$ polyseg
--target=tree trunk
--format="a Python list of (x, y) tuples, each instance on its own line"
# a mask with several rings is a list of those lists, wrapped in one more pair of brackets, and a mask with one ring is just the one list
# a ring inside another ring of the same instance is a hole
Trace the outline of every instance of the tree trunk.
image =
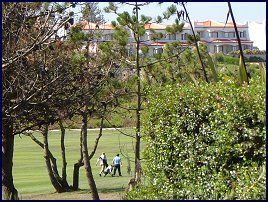
[(92, 199), (95, 200), (100, 200), (99, 197), (96, 185), (94, 180), (90, 163), (88, 154), (87, 141), (87, 116), (86, 109), (84, 113), (83, 112), (82, 129), (82, 149), (84, 164), (86, 172), (86, 174), (89, 186), (91, 190)]
[[(140, 173), (139, 166), (137, 166), (140, 159), (140, 142), (141, 136), (140, 132), (141, 128), (140, 120), (141, 102), (141, 86), (140, 61), (139, 52), (140, 42), (140, 38), (138, 33), (136, 36), (137, 51), (136, 49), (136, 59), (137, 77), (137, 100), (136, 119), (136, 135), (135, 154), (135, 176), (137, 177), (141, 176), (138, 174)], [(136, 1), (136, 5), (135, 7), (136, 11), (136, 15), (137, 21), (138, 23), (138, 6)], [(138, 180), (136, 177), (136, 181), (140, 181), (140, 177)]]
[(73, 190), (78, 190), (79, 186), (79, 171), (80, 167), (84, 165), (83, 160), (84, 159), (79, 159), (77, 163), (74, 164), (73, 177)]
[(138, 160), (136, 166), (135, 181), (138, 183), (142, 182), (141, 181), (142, 172), (142, 168), (141, 165), (140, 160)]
[(80, 158), (77, 163), (74, 164), (73, 177), (73, 190), (78, 190), (79, 186), (79, 171), (80, 167), (84, 165), (83, 160), (82, 145), (82, 130), (81, 128), (80, 139)]
[(68, 183), (67, 180), (67, 174), (66, 170), (67, 166), (66, 156), (65, 149), (65, 143), (64, 145), (65, 139), (65, 127), (64, 129), (63, 125), (61, 121), (59, 121), (59, 125), (61, 130), (61, 144), (62, 160), (62, 179), (61, 177), (62, 185), (63, 185), (65, 189), (69, 189), (70, 188)]
[(51, 183), (58, 193), (64, 192), (64, 189), (59, 182), (53, 173), (52, 166), (50, 161), (48, 145), (48, 125), (45, 125), (43, 129), (42, 130), (44, 145), (44, 156), (47, 168)]
[(12, 120), (8, 121), (2, 119), (3, 123), (2, 124), (2, 171), (2, 199), (5, 199), (14, 200), (18, 199), (18, 193), (14, 185), (13, 180), (13, 176), (12, 172), (13, 166), (13, 158), (14, 144), (13, 125)]
[[(49, 158), (52, 164), (51, 166), (52, 172), (54, 176), (57, 180), (60, 185), (61, 183), (61, 185), (65, 190), (69, 190), (70, 188), (67, 182), (66, 180), (66, 182), (67, 184), (64, 183), (62, 178), (59, 175), (57, 168), (57, 164), (56, 159), (52, 154), (48, 148), (47, 151), (48, 149), (47, 155), (48, 153), (48, 158)], [(42, 143), (31, 134), (27, 135), (30, 136), (32, 140), (36, 143), (41, 147), (44, 148), (44, 144)]]

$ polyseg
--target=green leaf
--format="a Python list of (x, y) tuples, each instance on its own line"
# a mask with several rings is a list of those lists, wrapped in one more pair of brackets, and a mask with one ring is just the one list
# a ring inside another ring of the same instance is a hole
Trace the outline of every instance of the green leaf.
[(141, 48), (142, 53), (145, 54), (149, 53), (149, 47), (147, 46), (145, 46)]
[(262, 83), (266, 83), (266, 68), (264, 62), (262, 62), (260, 67), (261, 75), (261, 79)]
[(242, 56), (240, 54), (239, 69), (239, 75), (240, 83), (243, 84), (243, 83), (248, 81), (248, 78), (244, 64), (242, 60)]
[(139, 36), (143, 36), (144, 35), (146, 31), (144, 27), (140, 27), (139, 26), (138, 31)]
[(174, 4), (172, 5), (166, 9), (168, 10), (163, 13), (164, 19), (168, 19), (173, 15), (176, 13), (177, 9), (177, 8)]
[(157, 16), (156, 21), (156, 23), (162, 23), (163, 18), (161, 16)]
[(208, 64), (211, 70), (215, 81), (218, 82), (219, 81), (218, 76), (217, 74), (215, 65), (210, 55), (211, 54), (207, 54), (207, 56)]
[(198, 83), (195, 78), (193, 74), (189, 74), (190, 79), (191, 79), (196, 86), (198, 86)]
[(141, 21), (145, 24), (149, 23), (152, 19), (153, 18), (143, 15), (141, 15)]

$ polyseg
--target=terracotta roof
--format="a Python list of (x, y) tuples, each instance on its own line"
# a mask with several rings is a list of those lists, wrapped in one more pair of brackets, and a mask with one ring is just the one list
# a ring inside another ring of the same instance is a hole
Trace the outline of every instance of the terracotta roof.
[[(75, 26), (79, 25), (82, 26), (82, 29), (87, 30), (97, 29), (106, 30), (114, 30), (112, 24), (99, 24), (88, 22), (81, 22), (75, 25)], [(153, 23), (149, 23), (144, 25), (145, 29), (149, 29), (162, 30), (166, 29), (166, 27), (171, 26), (171, 24), (167, 24)], [(189, 24), (187, 23), (185, 23), (184, 28), (189, 28)]]
[(145, 29), (164, 29), (168, 26), (169, 26), (171, 25), (156, 23), (147, 23), (149, 24), (145, 24), (144, 28), (145, 26)]
[[(149, 23), (144, 25), (145, 29), (157, 29), (162, 30), (166, 29), (166, 27), (172, 26), (172, 24), (168, 24), (154, 23)], [(190, 27), (189, 23), (185, 23), (184, 26), (185, 29), (190, 29)]]
[(149, 45), (153, 46), (162, 46), (166, 44), (166, 42), (154, 42)]
[(99, 24), (88, 22), (82, 22), (76, 25), (81, 25), (82, 27), (82, 29), (87, 30), (97, 29), (104, 30), (114, 30), (114, 27), (113, 29), (112, 24)]
[[(234, 27), (234, 24), (231, 22), (227, 22), (225, 26), (225, 22), (219, 22), (212, 20), (206, 20), (208, 21), (197, 22), (199, 21), (195, 22), (195, 26), (210, 27)], [(242, 24), (236, 23), (237, 27), (247, 27), (247, 25), (246, 24)]]

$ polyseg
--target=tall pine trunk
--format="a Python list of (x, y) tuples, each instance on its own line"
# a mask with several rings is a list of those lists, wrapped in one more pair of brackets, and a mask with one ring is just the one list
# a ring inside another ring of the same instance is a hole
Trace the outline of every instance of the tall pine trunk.
[(2, 199), (7, 199), (14, 200), (18, 199), (18, 193), (14, 185), (13, 180), (13, 176), (12, 172), (13, 168), (13, 160), (14, 144), (13, 125), (12, 120), (2, 119), (2, 170)]
[(62, 160), (62, 176), (61, 181), (62, 179), (62, 185), (64, 186), (65, 190), (66, 188), (69, 189), (69, 185), (67, 181), (67, 164), (65, 148), (65, 129), (61, 121), (59, 121), (59, 125), (61, 130), (61, 144)]
[(49, 154), (48, 139), (48, 125), (45, 125), (42, 129), (43, 140), (44, 144), (44, 155), (46, 166), (47, 166), (48, 174), (50, 178), (51, 183), (58, 193), (64, 192), (64, 189), (55, 176), (53, 172), (52, 166), (50, 160)]
[(73, 177), (73, 190), (78, 190), (79, 186), (79, 171), (80, 167), (84, 165), (83, 160), (82, 145), (82, 130), (81, 128), (80, 139), (80, 158), (77, 163), (74, 164)]
[[(136, 119), (136, 134), (135, 153), (135, 180), (139, 182), (140, 182), (141, 178), (141, 172), (139, 163), (140, 161), (140, 149), (141, 131), (141, 122), (140, 118), (141, 106), (141, 95), (142, 97), (141, 90), (141, 75), (140, 70), (141, 72), (140, 63), (139, 51), (140, 47), (140, 38), (138, 33), (135, 38), (137, 47), (136, 54), (136, 60), (137, 78), (137, 100)], [(136, 6), (135, 6), (137, 22), (138, 22), (138, 5), (136, 1)]]
[(91, 167), (89, 159), (87, 143), (87, 114), (86, 109), (83, 113), (82, 128), (82, 149), (84, 164), (85, 169), (88, 182), (89, 186), (91, 190), (92, 199), (95, 200), (100, 200), (95, 182), (93, 176)]
[[(66, 178), (65, 180), (61, 177), (60, 176), (58, 172), (57, 165), (57, 161), (56, 159), (50, 151), (48, 147), (48, 145), (46, 149), (47, 156), (50, 160), (50, 164), (45, 163), (51, 167), (51, 168), (47, 169), (50, 171), (51, 170), (54, 177), (57, 181), (60, 186), (65, 190), (63, 191), (68, 191), (70, 188), (68, 184)], [(31, 134), (27, 135), (30, 136), (33, 141), (37, 144), (44, 149), (44, 145), (46, 145), (42, 143)], [(45, 135), (44, 133), (46, 133), (46, 130), (43, 130), (42, 134)]]

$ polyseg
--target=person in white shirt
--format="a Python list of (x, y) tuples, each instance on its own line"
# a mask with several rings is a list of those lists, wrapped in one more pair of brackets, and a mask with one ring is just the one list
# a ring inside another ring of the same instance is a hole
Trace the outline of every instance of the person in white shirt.
[(112, 177), (113, 176), (116, 174), (116, 170), (118, 169), (119, 176), (123, 176), (121, 175), (121, 171), (120, 166), (122, 165), (121, 158), (120, 159), (119, 154), (117, 154), (114, 158), (113, 160), (114, 170)]
[(104, 173), (104, 177), (108, 174), (112, 175), (113, 166), (111, 165), (109, 165), (106, 169), (105, 167)]
[(96, 166), (99, 162), (100, 164), (101, 169), (99, 175), (100, 177), (104, 171), (104, 169), (108, 166), (107, 163), (107, 159), (105, 153), (103, 152), (97, 160), (96, 164)]

